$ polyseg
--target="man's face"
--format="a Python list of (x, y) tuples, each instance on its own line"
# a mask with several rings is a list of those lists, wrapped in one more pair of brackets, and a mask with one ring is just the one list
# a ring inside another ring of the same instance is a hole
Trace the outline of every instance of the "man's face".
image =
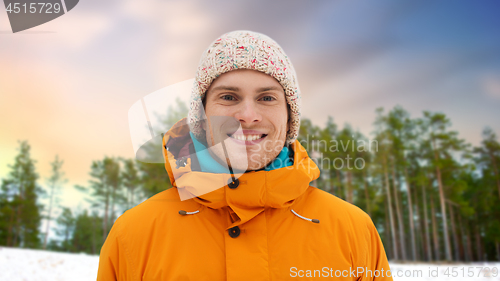
[[(248, 166), (246, 170), (257, 170), (263, 168), (275, 158), (284, 146), (288, 129), (288, 113), (284, 90), (277, 80), (267, 74), (254, 70), (242, 69), (228, 72), (221, 75), (212, 83), (206, 94), (205, 101), (205, 112), (209, 122), (204, 124), (208, 147), (225, 139), (229, 146), (236, 149), (226, 149), (228, 153), (240, 154), (228, 156), (233, 159), (241, 156), (245, 157), (245, 153), (238, 153), (246, 150), (246, 163), (229, 163), (235, 169)], [(233, 117), (228, 119), (234, 120), (241, 125), (242, 130), (237, 131), (229, 129), (224, 129), (216, 119), (222, 120), (217, 116)], [(219, 145), (219, 149), (209, 149), (211, 155), (219, 162), (226, 163), (227, 159), (224, 152)]]

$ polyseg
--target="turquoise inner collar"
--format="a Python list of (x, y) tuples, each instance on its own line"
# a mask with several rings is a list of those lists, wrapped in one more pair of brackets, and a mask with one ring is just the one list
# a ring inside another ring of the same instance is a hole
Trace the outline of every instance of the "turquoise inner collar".
[[(211, 156), (206, 146), (197, 140), (190, 131), (190, 136), (193, 142), (196, 153), (200, 167), (202, 172), (217, 173), (228, 173), (228, 170)], [(269, 171), (293, 165), (293, 158), (294, 154), (292, 150), (285, 146), (274, 160), (262, 170)]]

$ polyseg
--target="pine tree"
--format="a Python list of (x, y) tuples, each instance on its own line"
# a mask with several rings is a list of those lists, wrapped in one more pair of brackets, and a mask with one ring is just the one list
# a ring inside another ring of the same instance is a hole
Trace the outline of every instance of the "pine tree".
[(141, 184), (138, 170), (136, 166), (136, 161), (129, 159), (123, 159), (124, 168), (122, 174), (123, 184), (127, 191), (126, 198), (126, 209), (129, 209), (137, 205), (138, 199), (140, 199), (140, 194), (136, 191), (140, 190)]
[(9, 165), (10, 171), (6, 179), (2, 180), (0, 199), (0, 216), (2, 220), (0, 227), (0, 243), (7, 246), (29, 248), (36, 248), (40, 246), (39, 229), (41, 221), (41, 214), (42, 206), (37, 201), (39, 196), (43, 191), (37, 184), (38, 175), (35, 170), (35, 161), (31, 159), (30, 152), (31, 147), (26, 140), (19, 143), (18, 155), (15, 158), (14, 165)]
[(376, 160), (380, 166), (378, 173), (382, 179), (381, 181), (384, 188), (384, 193), (386, 197), (386, 201), (390, 225), (391, 237), (391, 244), (393, 252), (392, 257), (397, 260), (399, 259), (399, 250), (396, 232), (396, 225), (393, 212), (392, 196), (391, 195), (389, 177), (389, 155), (391, 147), (390, 135), (389, 134), (385, 127), (384, 112), (383, 108), (376, 109), (377, 117), (374, 123), (376, 127), (375, 132), (375, 138), (379, 145), (379, 150), (376, 156)]
[[(410, 229), (410, 237), (412, 253), (412, 260), (416, 260), (417, 256), (415, 232), (412, 194), (411, 189), (412, 185), (409, 177), (407, 156), (414, 144), (415, 135), (414, 130), (414, 123), (410, 118), (409, 113), (400, 106), (397, 106), (389, 112), (385, 119), (392, 141), (393, 147), (392, 151), (394, 155), (394, 173), (393, 180), (396, 180), (396, 171), (402, 171), (405, 185), (406, 194), (408, 202), (407, 206), (408, 212), (408, 218)], [(399, 225), (403, 225), (402, 220)], [(404, 233), (404, 229), (399, 231)], [(403, 254), (403, 259), (407, 255)], [(404, 235), (401, 239), (404, 241)], [(406, 250), (404, 246), (402, 250)], [(400, 164), (397, 167), (396, 164)]]
[(102, 219), (94, 212), (91, 216), (86, 209), (81, 214), (77, 215), (75, 219), (73, 235), (71, 239), (71, 243), (73, 248), (75, 252), (84, 252), (90, 254), (98, 254), (98, 250), (102, 247), (102, 243), (98, 243), (98, 240), (101, 234), (102, 229), (98, 226), (102, 224)]
[(125, 200), (122, 191), (123, 184), (118, 160), (108, 157), (104, 157), (104, 159), (100, 161), (93, 161), (90, 174), (92, 178), (89, 182), (89, 186), (76, 186), (77, 189), (84, 192), (89, 192), (91, 197), (87, 200), (92, 204), (92, 207), (100, 208), (103, 214), (102, 233), (102, 241), (104, 242), (110, 229), (116, 217), (116, 212), (115, 207), (122, 205)]
[(475, 148), (474, 151), (479, 157), (475, 159), (483, 169), (483, 173), (486, 172), (486, 173), (491, 172), (492, 177), (495, 181), (497, 186), (499, 199), (500, 199), (500, 173), (499, 169), (500, 161), (500, 144), (497, 140), (496, 134), (489, 128), (485, 128), (483, 131), (483, 140), (480, 147)]
[(449, 239), (448, 220), (446, 209), (446, 196), (443, 182), (447, 179), (443, 177), (443, 172), (448, 169), (450, 173), (450, 169), (447, 168), (454, 166), (453, 152), (462, 152), (466, 146), (463, 140), (459, 139), (457, 132), (447, 130), (451, 125), (450, 120), (443, 114), (424, 111), (424, 117), (420, 123), (426, 131), (426, 142), (428, 143), (429, 153), (435, 170), (437, 183), (438, 187), (440, 204), (442, 220), (443, 234), (445, 249), (445, 254), (446, 260), (451, 261), (452, 259), (451, 248)]
[(60, 249), (67, 252), (73, 251), (74, 248), (71, 242), (74, 231), (75, 225), (75, 219), (72, 212), (70, 208), (66, 207), (62, 207), (62, 211), (60, 215), (56, 220), (58, 227), (56, 230), (56, 234), (63, 237), (63, 241), (62, 241)]
[(498, 193), (498, 197), (494, 198), (489, 197), (485, 198), (478, 198), (478, 201), (481, 201), (481, 206), (477, 206), (478, 214), (488, 227), (485, 232), (485, 243), (491, 243), (493, 247), (489, 247), (489, 249), (494, 248), (496, 253), (493, 253), (490, 249), (489, 255), (496, 256), (496, 260), (500, 260), (500, 220), (497, 219), (500, 217), (500, 177), (499, 173), (500, 157), (500, 144), (497, 139), (496, 134), (489, 128), (485, 128), (483, 131), (483, 139), (481, 143), (481, 146), (474, 149), (476, 156), (475, 161), (478, 165), (481, 171), (482, 176), (480, 180), (481, 184), (480, 185), (484, 193)]
[(64, 177), (64, 173), (61, 169), (64, 162), (58, 159), (60, 158), (56, 155), (55, 159), (51, 164), (52, 170), (52, 174), (48, 181), (48, 185), (49, 203), (48, 210), (46, 218), (47, 222), (46, 227), (46, 231), (43, 244), (43, 248), (46, 249), (47, 245), (50, 228), (50, 224), (52, 219), (52, 210), (56, 205), (59, 202), (58, 191), (61, 187), (67, 181)]

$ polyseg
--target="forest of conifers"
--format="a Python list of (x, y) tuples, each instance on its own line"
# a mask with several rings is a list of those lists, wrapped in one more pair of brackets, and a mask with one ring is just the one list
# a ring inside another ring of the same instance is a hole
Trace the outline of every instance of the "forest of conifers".
[[(346, 125), (340, 129), (330, 117), (324, 127), (313, 125), (309, 119), (302, 119), (299, 140), (321, 169), (321, 177), (311, 184), (356, 205), (370, 215), (382, 238), (389, 259), (401, 261), (479, 261), (500, 260), (500, 144), (493, 130), (484, 128), (481, 145), (474, 147), (459, 137), (458, 132), (451, 130), (451, 121), (442, 113), (423, 112), (422, 117), (412, 118), (405, 109), (398, 106), (389, 111), (378, 109), (371, 136), (366, 136)], [(52, 172), (43, 183), (35, 168), (35, 162), (30, 155), (30, 146), (26, 140), (19, 143), (17, 155), (9, 167), (10, 173), (2, 179), (0, 195), (0, 245), (9, 247), (40, 248), (62, 251), (98, 254), (107, 234), (116, 218), (129, 209), (155, 194), (171, 187), (163, 165), (142, 163), (134, 160), (106, 156), (93, 162), (89, 173), (90, 179), (87, 185), (74, 187), (85, 193), (90, 207), (84, 210), (59, 204), (60, 190), (67, 184), (63, 170), (63, 161), (56, 157), (52, 164)], [(164, 124), (169, 125), (187, 111), (184, 105), (176, 112), (170, 113)], [(49, 223), (42, 226), (42, 219)]]

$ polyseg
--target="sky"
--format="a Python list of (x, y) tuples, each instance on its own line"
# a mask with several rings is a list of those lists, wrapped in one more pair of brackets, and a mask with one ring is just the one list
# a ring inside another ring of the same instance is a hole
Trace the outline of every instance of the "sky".
[(29, 140), (42, 186), (50, 175), (50, 163), (57, 154), (64, 162), (63, 168), (69, 181), (63, 188), (63, 205), (74, 207), (82, 202), (83, 195), (72, 187), (76, 184), (86, 185), (92, 161), (108, 156), (134, 158), (134, 152), (128, 118), (129, 109), (142, 98), (165, 87), (192, 79), (202, 53), (214, 39), (226, 32), (243, 29), (264, 33), (278, 42), (290, 58), (296, 70), (302, 95), (302, 116), (311, 119), (315, 125), (323, 126), (329, 115), (341, 126), (347, 123), (367, 136), (372, 132), (376, 107), (389, 109), (399, 104), (415, 117), (421, 117), (424, 110), (446, 113), (460, 137), (475, 145), (480, 144), (482, 128), (488, 126), (500, 134), (500, 8), (500, 2), (492, 0), (472, 1), (404, 1), (390, 0), (368, 1), (218, 1), (112, 0), (108, 1), (82, 0), (70, 12), (48, 23), (17, 33), (12, 33), (5, 8), (0, 6), (0, 178), (6, 176), (17, 152), (18, 140)]

